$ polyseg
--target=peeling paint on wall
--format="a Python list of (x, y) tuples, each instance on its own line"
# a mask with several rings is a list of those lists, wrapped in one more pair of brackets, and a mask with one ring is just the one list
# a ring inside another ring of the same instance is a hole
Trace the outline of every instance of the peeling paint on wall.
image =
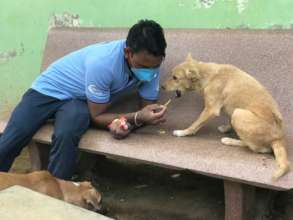
[(272, 26), (271, 24), (269, 28), (272, 29), (282, 29), (286, 28), (282, 25), (278, 24), (273, 24)]
[[(249, 24), (242, 24), (238, 26), (236, 26), (236, 29), (250, 29), (251, 28)], [(227, 29), (229, 29), (228, 27)]]
[[(209, 9), (215, 6), (216, 3), (221, 1), (224, 2), (235, 2), (235, 7), (238, 13), (238, 14), (242, 14), (247, 8), (249, 3), (249, 0), (194, 0), (193, 7), (193, 9)], [(184, 2), (185, 1), (181, 0), (178, 5), (180, 7), (184, 6)]]
[(17, 56), (19, 56), (23, 54), (24, 52), (24, 47), (22, 43), (21, 42), (21, 47), (18, 52), (16, 49), (11, 49), (4, 51), (0, 51), (0, 64), (3, 64), (9, 61)]
[(15, 57), (16, 57), (17, 53), (15, 49), (10, 49), (12, 50), (8, 50), (3, 52), (0, 51), (0, 64), (4, 63)]
[(82, 23), (78, 14), (74, 14), (67, 12), (65, 12), (61, 14), (53, 14), (50, 18), (49, 25), (49, 29), (55, 27), (79, 27), (81, 24)]
[(243, 13), (246, 9), (248, 5), (248, 0), (237, 0), (237, 9), (239, 14)]
[(210, 8), (215, 4), (216, 0), (198, 0), (198, 1), (202, 7), (206, 8)]
[(179, 7), (183, 7), (185, 5), (182, 0), (180, 0), (178, 4)]
[(202, 8), (207, 9), (213, 7), (216, 2), (216, 0), (195, 0), (193, 4), (193, 7), (191, 8), (196, 9), (200, 9)]

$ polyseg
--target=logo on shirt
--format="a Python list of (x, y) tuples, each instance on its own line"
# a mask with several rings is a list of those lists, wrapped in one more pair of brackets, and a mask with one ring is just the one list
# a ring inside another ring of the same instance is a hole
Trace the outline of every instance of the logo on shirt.
[(156, 91), (159, 91), (160, 90), (160, 86), (161, 85), (157, 84), (156, 89)]
[(95, 95), (100, 96), (105, 94), (103, 92), (98, 90), (98, 88), (94, 85), (92, 84), (88, 86), (88, 88), (89, 92)]

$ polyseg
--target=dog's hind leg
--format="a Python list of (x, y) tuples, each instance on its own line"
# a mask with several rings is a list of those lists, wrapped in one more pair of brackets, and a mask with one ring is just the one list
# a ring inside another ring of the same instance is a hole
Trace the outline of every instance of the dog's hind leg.
[(278, 165), (278, 167), (274, 172), (273, 176), (273, 180), (276, 180), (282, 176), (289, 171), (290, 167), (289, 162), (287, 158), (287, 153), (284, 145), (284, 141), (282, 140), (275, 140), (277, 141), (273, 141), (271, 145), (274, 152), (275, 157)]
[(235, 146), (245, 147), (249, 146), (246, 144), (241, 140), (227, 137), (222, 137), (224, 138), (221, 138), (221, 143), (225, 145), (231, 146)]
[(248, 110), (242, 109), (236, 109), (233, 113), (231, 120), (232, 125), (239, 137), (247, 143), (249, 148), (255, 152), (260, 153), (269, 153), (272, 149), (274, 153), (278, 166), (273, 175), (273, 179), (276, 180), (282, 176), (289, 171), (289, 164), (286, 150), (285, 146), (284, 141), (278, 128), (275, 127)]

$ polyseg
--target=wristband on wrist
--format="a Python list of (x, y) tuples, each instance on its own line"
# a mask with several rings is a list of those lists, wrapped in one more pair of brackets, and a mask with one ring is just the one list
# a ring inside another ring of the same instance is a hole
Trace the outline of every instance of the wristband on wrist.
[(138, 123), (137, 119), (138, 115), (138, 111), (137, 111), (134, 116), (134, 122), (135, 126), (139, 127), (142, 126), (143, 123)]

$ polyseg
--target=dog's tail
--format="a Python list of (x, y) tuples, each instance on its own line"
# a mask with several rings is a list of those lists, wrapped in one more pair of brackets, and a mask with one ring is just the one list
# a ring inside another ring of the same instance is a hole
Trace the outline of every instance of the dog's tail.
[(287, 154), (284, 142), (284, 140), (276, 140), (271, 143), (271, 146), (273, 150), (278, 167), (274, 172), (273, 176), (273, 180), (277, 180), (278, 179), (290, 170), (290, 164), (287, 158)]

